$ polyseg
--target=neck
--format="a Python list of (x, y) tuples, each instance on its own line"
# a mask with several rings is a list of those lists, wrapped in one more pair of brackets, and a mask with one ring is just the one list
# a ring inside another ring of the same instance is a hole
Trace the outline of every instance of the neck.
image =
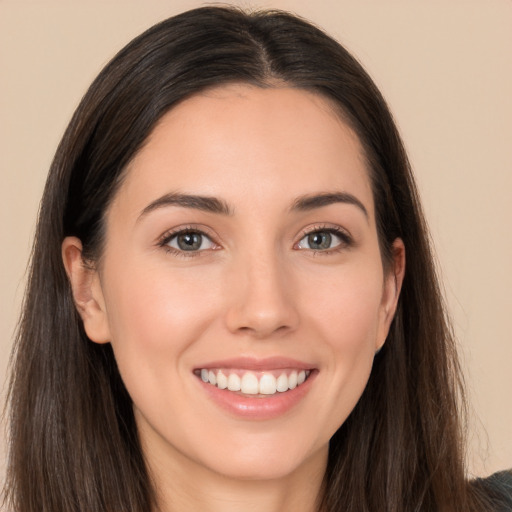
[(243, 511), (288, 512), (317, 512), (320, 494), (327, 461), (327, 449), (312, 456), (299, 467), (289, 474), (267, 479), (242, 479), (217, 473), (194, 462), (178, 452), (172, 458), (147, 456), (149, 468), (156, 488), (158, 506), (155, 512), (182, 512), (199, 509), (203, 512), (236, 512)]

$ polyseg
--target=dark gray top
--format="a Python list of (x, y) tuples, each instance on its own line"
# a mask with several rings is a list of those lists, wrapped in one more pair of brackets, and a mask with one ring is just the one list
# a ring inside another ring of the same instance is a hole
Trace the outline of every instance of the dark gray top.
[(473, 482), (476, 487), (483, 490), (490, 498), (493, 503), (496, 503), (496, 507), (492, 509), (492, 512), (512, 512), (512, 470), (507, 470), (496, 473), (487, 478), (478, 479)]

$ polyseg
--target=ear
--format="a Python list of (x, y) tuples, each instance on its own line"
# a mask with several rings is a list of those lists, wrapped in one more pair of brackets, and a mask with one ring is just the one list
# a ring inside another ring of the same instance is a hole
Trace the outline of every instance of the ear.
[(93, 268), (87, 265), (82, 256), (82, 243), (77, 237), (66, 237), (62, 244), (62, 256), (65, 269), (72, 288), (73, 298), (77, 309), (82, 319), (87, 336), (93, 341), (97, 343), (106, 343), (110, 341), (110, 332), (106, 308), (98, 272)]
[(404, 243), (399, 237), (393, 242), (392, 249), (392, 260), (390, 268), (386, 269), (387, 273), (384, 277), (383, 295), (380, 309), (379, 330), (377, 340), (376, 351), (378, 352), (384, 344), (397, 307), (399, 297), (405, 273), (406, 256)]

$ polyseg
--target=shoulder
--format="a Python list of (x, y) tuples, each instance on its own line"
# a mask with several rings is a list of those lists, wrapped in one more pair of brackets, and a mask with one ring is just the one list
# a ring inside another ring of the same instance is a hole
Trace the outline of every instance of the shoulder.
[(494, 503), (496, 503), (496, 507), (492, 509), (495, 512), (512, 512), (512, 469), (510, 470), (502, 471), (494, 474), (486, 478), (480, 478), (473, 481), (473, 486), (481, 491)]

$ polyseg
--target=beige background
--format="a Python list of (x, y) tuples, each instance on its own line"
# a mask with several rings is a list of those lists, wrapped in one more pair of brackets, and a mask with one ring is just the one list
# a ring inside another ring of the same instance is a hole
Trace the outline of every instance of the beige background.
[[(325, 28), (358, 56), (388, 99), (406, 143), (418, 179), (442, 269), (444, 284), (460, 343), (474, 413), (471, 426), (470, 470), (474, 474), (485, 474), (512, 465), (512, 337), (510, 333), (512, 314), (512, 201), (512, 2), (508, 0), (367, 1), (345, 0), (255, 0), (237, 5), (285, 8), (300, 14)], [(5, 382), (10, 346), (24, 286), (24, 272), (31, 242), (39, 199), (52, 155), (74, 108), (91, 80), (118, 49), (145, 28), (163, 18), (202, 3), (190, 0), (170, 1), (48, 1), (0, 0), (0, 237), (1, 243), (0, 280), (0, 382)], [(0, 435), (0, 446), (5, 446), (5, 437)]]

